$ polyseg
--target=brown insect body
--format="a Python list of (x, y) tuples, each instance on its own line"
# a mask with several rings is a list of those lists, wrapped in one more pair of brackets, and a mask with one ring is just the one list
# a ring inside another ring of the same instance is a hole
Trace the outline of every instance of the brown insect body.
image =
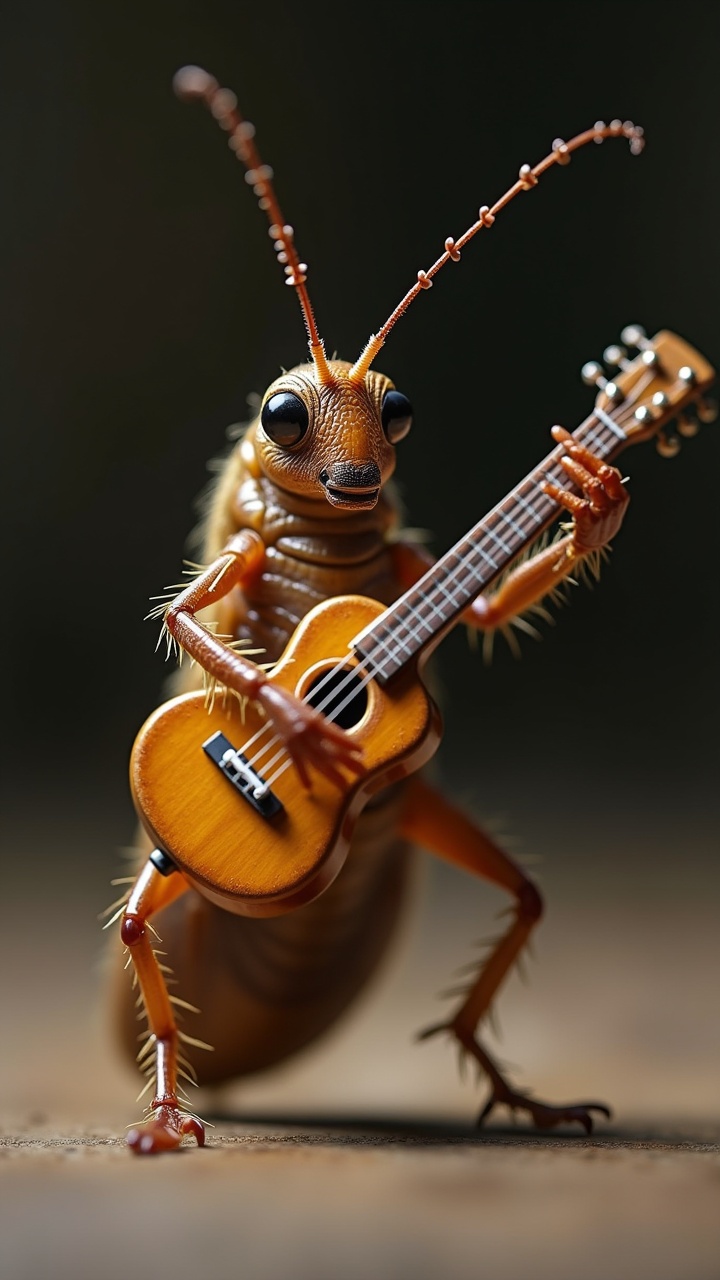
[[(402, 797), (397, 786), (376, 797), (360, 816), (343, 870), (321, 897), (291, 913), (257, 921), (233, 915), (199, 895), (186, 895), (163, 912), (160, 928), (182, 996), (202, 1011), (192, 1030), (214, 1047), (195, 1064), (199, 1079), (207, 1084), (267, 1068), (312, 1042), (337, 1020), (372, 975), (392, 938), (405, 893), (408, 845), (397, 833)], [(268, 389), (266, 399), (281, 388), (301, 389), (326, 406), (326, 429), (316, 422), (312, 468), (305, 453), (298, 483), (266, 438), (258, 445), (259, 421), (252, 422), (225, 465), (209, 509), (201, 559), (210, 565), (235, 533), (250, 528), (262, 538), (266, 559), (257, 574), (202, 615), (218, 632), (262, 650), (260, 661), (276, 662), (309, 609), (338, 595), (362, 595), (389, 605), (403, 589), (394, 564), (392, 536), (400, 524), (396, 504), (384, 489), (371, 507), (353, 511), (328, 502), (317, 475), (349, 458), (375, 453), (383, 461), (388, 480), (394, 465), (378, 429), (382, 394), (394, 384), (372, 372), (369, 396), (350, 393), (354, 416), (316, 386), (311, 365), (291, 370)], [(136, 1009), (125, 980), (119, 990), (124, 1043), (134, 1056), (137, 1051)], [(197, 670), (183, 670), (179, 687), (192, 688), (201, 678)], [(329, 367), (342, 377), (351, 365), (333, 360)], [(363, 418), (374, 402), (377, 410), (363, 432)], [(345, 432), (333, 425), (344, 418)]]
[[(190, 655), (215, 686), (258, 704), (276, 741), (306, 785), (339, 786), (363, 776), (358, 742), (232, 646), (248, 641), (266, 663), (277, 660), (300, 620), (320, 601), (352, 592), (388, 604), (425, 575), (429, 557), (397, 537), (397, 512), (385, 489), (395, 467), (395, 446), (410, 427), (410, 405), (371, 365), (395, 322), (447, 262), (457, 262), (466, 243), (491, 224), (511, 198), (536, 186), (540, 175), (589, 141), (624, 136), (635, 153), (642, 148), (642, 131), (628, 122), (601, 123), (566, 143), (556, 139), (551, 154), (533, 168), (523, 164), (516, 183), (457, 240), (446, 239), (445, 251), (415, 284), (353, 365), (326, 359), (307, 293), (306, 272), (253, 141), (254, 131), (238, 114), (235, 97), (196, 67), (177, 74), (179, 94), (204, 101), (223, 127), (268, 218), (276, 253), (302, 305), (312, 362), (284, 374), (266, 391), (260, 417), (236, 446), (218, 485), (207, 528), (206, 567), (164, 610), (168, 639)], [(159, 849), (143, 867), (118, 915), (122, 915), (121, 937), (134, 968), (150, 1032), (137, 1057), (156, 1085), (147, 1120), (129, 1132), (128, 1144), (139, 1155), (174, 1148), (187, 1133), (204, 1142), (203, 1123), (184, 1107), (179, 1077), (210, 1082), (264, 1068), (310, 1042), (338, 1017), (375, 968), (393, 931), (407, 872), (406, 842), (413, 841), (506, 889), (516, 904), (510, 923), (470, 983), (451, 1018), (424, 1033), (448, 1032), (485, 1072), (492, 1088), (482, 1117), (498, 1103), (528, 1112), (540, 1127), (576, 1120), (589, 1131), (596, 1102), (553, 1107), (512, 1089), (476, 1036), (477, 1029), (543, 911), (539, 892), (520, 866), (442, 796), (417, 777), (374, 796), (357, 823), (346, 863), (322, 896), (291, 913), (269, 919), (242, 919), (191, 891), (190, 882)], [(549, 509), (538, 512), (530, 490), (520, 500), (542, 530), (563, 507), (575, 519), (571, 533), (521, 566), (491, 595), (468, 595), (461, 617), (470, 625), (487, 631), (503, 624), (556, 587), (577, 560), (601, 548), (618, 531), (628, 500), (618, 472), (562, 428), (556, 427), (549, 471), (533, 487)], [(201, 1009), (189, 1035), (179, 1031), (149, 922), (161, 913), (159, 929), (183, 998)], [(137, 1048), (135, 1000), (123, 989), (119, 1017), (128, 1049)], [(214, 1054), (185, 1057), (201, 1039), (214, 1045)]]

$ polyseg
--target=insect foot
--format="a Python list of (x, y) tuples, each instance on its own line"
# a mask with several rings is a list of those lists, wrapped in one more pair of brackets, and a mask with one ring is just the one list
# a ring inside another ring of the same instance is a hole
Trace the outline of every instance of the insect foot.
[(310, 790), (311, 784), (308, 766), (315, 768), (340, 789), (346, 784), (338, 768), (343, 767), (358, 775), (363, 774), (362, 749), (342, 729), (310, 706), (279, 686), (266, 682), (259, 692), (258, 700), (268, 716), (285, 750), (295, 766), (303, 786)]
[(623, 484), (620, 472), (614, 467), (610, 466), (559, 425), (552, 429), (553, 438), (567, 451), (559, 458), (559, 464), (581, 492), (581, 497), (551, 482), (542, 485), (543, 491), (560, 503), (573, 517), (574, 524), (573, 539), (574, 552), (580, 555), (601, 549), (615, 536), (623, 520), (629, 501), (629, 496)]
[(579, 1122), (588, 1134), (593, 1132), (593, 1119), (591, 1113), (595, 1111), (610, 1119), (612, 1114), (606, 1105), (595, 1102), (580, 1103), (568, 1105), (551, 1105), (543, 1103), (526, 1094), (513, 1091), (503, 1084), (499, 1086), (495, 1083), (488, 1101), (478, 1117), (477, 1126), (482, 1125), (495, 1106), (501, 1103), (509, 1107), (512, 1112), (523, 1110), (528, 1112), (537, 1128), (548, 1129), (564, 1123)]
[(505, 1105), (512, 1111), (526, 1111), (538, 1129), (548, 1129), (563, 1124), (576, 1122), (582, 1125), (588, 1135), (594, 1130), (592, 1112), (597, 1112), (610, 1119), (613, 1113), (605, 1104), (597, 1102), (587, 1102), (557, 1105), (544, 1103), (527, 1093), (522, 1093), (511, 1088), (493, 1060), (472, 1033), (457, 1018), (451, 1021), (433, 1025), (423, 1030), (418, 1036), (418, 1040), (425, 1040), (441, 1033), (448, 1033), (456, 1038), (460, 1052), (461, 1068), (466, 1055), (473, 1057), (479, 1068), (489, 1079), (491, 1091), (488, 1100), (478, 1117), (477, 1124), (479, 1128), (497, 1105)]
[(205, 1127), (198, 1118), (181, 1110), (176, 1098), (168, 1097), (155, 1100), (152, 1105), (154, 1113), (153, 1118), (130, 1129), (126, 1137), (127, 1144), (134, 1153), (140, 1155), (152, 1155), (177, 1149), (186, 1135), (194, 1136), (199, 1147), (205, 1146)]

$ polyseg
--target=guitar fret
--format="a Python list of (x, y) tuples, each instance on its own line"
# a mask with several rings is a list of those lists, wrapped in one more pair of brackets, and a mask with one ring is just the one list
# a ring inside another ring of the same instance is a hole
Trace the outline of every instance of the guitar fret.
[(409, 656), (412, 656), (413, 650), (407, 646), (403, 640), (396, 634), (395, 638), (400, 645), (405, 651)]
[(623, 442), (627, 441), (627, 435), (617, 423), (600, 407), (596, 407), (595, 411), (596, 415), (600, 420), (613, 434), (617, 438)]
[(486, 531), (502, 549), (506, 554), (511, 555), (515, 553), (489, 526)]
[(536, 523), (543, 523), (543, 519), (537, 512), (533, 505), (525, 500), (519, 492), (516, 492), (515, 497), (517, 501), (531, 516)]
[(499, 566), (497, 564), (488, 553), (486, 553), (482, 547), (477, 547), (476, 549), (479, 554), (492, 566), (493, 570), (498, 570)]
[[(565, 447), (559, 443), (534, 470), (460, 541), (452, 548), (408, 591), (378, 619), (355, 638), (353, 647), (362, 661), (384, 679), (388, 679), (468, 606), (536, 534), (562, 510), (557, 501), (538, 488), (544, 479), (559, 488), (577, 492), (580, 488), (565, 471), (560, 461)], [(626, 441), (627, 435), (606, 411), (598, 410), (574, 431), (575, 439), (588, 445), (600, 457), (605, 458)], [(499, 563), (487, 546), (492, 543), (503, 553)]]
[[(440, 590), (449, 602), (453, 610), (456, 608), (458, 603), (454, 596), (442, 582), (437, 582), (433, 590)], [(444, 618), (442, 611), (436, 607), (429, 593), (424, 599), (438, 615)]]
[(524, 541), (526, 534), (524, 530), (517, 524), (507, 512), (502, 512), (501, 514), (503, 519), (518, 536)]

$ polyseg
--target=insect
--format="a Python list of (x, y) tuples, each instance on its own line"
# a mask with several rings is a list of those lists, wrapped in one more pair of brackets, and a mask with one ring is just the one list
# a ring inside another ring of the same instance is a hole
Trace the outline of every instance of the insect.
[[(601, 386), (592, 430), (553, 429), (555, 447), (544, 463), (437, 565), (401, 535), (391, 489), (397, 447), (412, 428), (411, 402), (372, 366), (396, 320), (479, 231), (490, 228), (504, 205), (587, 142), (624, 136), (635, 154), (643, 148), (642, 130), (628, 122), (597, 123), (534, 166), (522, 165), (516, 183), (492, 207), (482, 206), (473, 225), (424, 272), (354, 363), (327, 359), (307, 291), (307, 273), (255, 145), (253, 127), (240, 117), (234, 96), (200, 68), (183, 68), (174, 81), (179, 96), (204, 102), (224, 130), (268, 219), (275, 252), (301, 304), (311, 359), (281, 375), (264, 394), (260, 414), (235, 447), (218, 482), (206, 529), (204, 562), (188, 585), (158, 605), (168, 646), (188, 655), (205, 677), (205, 690), (168, 704), (141, 731), (133, 756), (134, 798), (155, 846), (116, 913), (149, 1028), (136, 1057), (154, 1092), (145, 1119), (129, 1130), (128, 1143), (137, 1155), (173, 1149), (187, 1134), (204, 1143), (204, 1125), (191, 1110), (182, 1083), (211, 1083), (272, 1066), (321, 1034), (350, 1002), (376, 965), (394, 928), (407, 874), (409, 844), (415, 843), (507, 890), (513, 903), (510, 925), (474, 974), (456, 1010), (422, 1035), (447, 1033), (483, 1068), (491, 1087), (481, 1120), (499, 1103), (525, 1112), (542, 1128), (574, 1120), (590, 1132), (593, 1112), (610, 1115), (603, 1103), (549, 1105), (513, 1088), (476, 1034), (543, 912), (540, 892), (520, 866), (416, 772), (440, 740), (439, 716), (416, 673), (433, 647), (458, 619), (488, 634), (556, 589), (573, 567), (593, 561), (619, 529), (629, 499), (619, 472), (605, 460), (622, 441), (655, 433), (713, 378), (709, 366), (670, 334), (651, 345), (636, 331), (643, 355), (633, 363), (620, 352), (621, 375)], [(563, 509), (572, 519), (563, 536), (514, 569), (490, 595), (483, 591)], [(119, 1019), (128, 1048), (137, 1050), (136, 1002), (125, 983), (118, 991)], [(163, 943), (183, 997), (170, 995), (153, 921), (160, 911)], [(194, 1011), (197, 1036), (177, 1028), (177, 1009)]]

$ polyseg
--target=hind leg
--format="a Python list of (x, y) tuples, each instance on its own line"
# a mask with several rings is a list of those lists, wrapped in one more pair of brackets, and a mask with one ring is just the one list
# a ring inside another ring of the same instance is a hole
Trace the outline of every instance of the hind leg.
[(592, 1111), (610, 1116), (608, 1108), (598, 1103), (581, 1103), (553, 1106), (519, 1092), (512, 1087), (477, 1038), (477, 1028), (488, 1013), (501, 985), (522, 951), (542, 914), (543, 906), (538, 889), (519, 866), (466, 817), (420, 779), (415, 779), (408, 790), (408, 800), (402, 826), (403, 836), (476, 875), (480, 875), (511, 893), (515, 901), (514, 918), (485, 961), (458, 1008), (449, 1020), (425, 1030), (421, 1035), (423, 1039), (440, 1032), (452, 1033), (465, 1052), (474, 1057), (490, 1081), (490, 1096), (479, 1118), (480, 1124), (500, 1102), (512, 1109), (528, 1111), (537, 1127), (546, 1128), (565, 1122), (578, 1121), (589, 1133), (592, 1129)]
[(149, 920), (158, 912), (184, 894), (191, 886), (177, 870), (164, 876), (149, 859), (134, 884), (122, 917), (121, 939), (131, 956), (148, 1019), (150, 1036), (140, 1055), (141, 1060), (155, 1049), (156, 1091), (150, 1106), (152, 1118), (130, 1129), (127, 1136), (127, 1143), (136, 1154), (154, 1154), (178, 1147), (185, 1135), (193, 1135), (201, 1146), (205, 1141), (204, 1127), (198, 1119), (183, 1109), (179, 1095), (178, 1076), (182, 1071), (179, 1052), (179, 1034), (165, 978), (150, 935), (154, 932)]

